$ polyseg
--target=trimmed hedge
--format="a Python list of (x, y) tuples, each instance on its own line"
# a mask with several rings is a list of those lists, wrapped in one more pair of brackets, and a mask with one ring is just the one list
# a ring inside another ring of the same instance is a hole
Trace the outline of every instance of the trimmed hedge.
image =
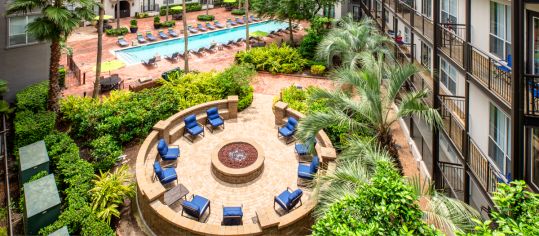
[(106, 29), (105, 32), (107, 36), (119, 36), (126, 35), (129, 31), (129, 29), (125, 27), (121, 27), (118, 29)]
[[(203, 10), (202, 9), (202, 5), (199, 3), (186, 3), (186, 12), (190, 12)], [(161, 6), (160, 9), (160, 14), (161, 16), (165, 16), (166, 14), (166, 6)], [(171, 7), (178, 6), (182, 6), (182, 4), (169, 4), (169, 14), (171, 14), (170, 9)]]
[(44, 81), (27, 87), (16, 94), (16, 107), (17, 111), (21, 111), (26, 110), (34, 112), (46, 111), (48, 92), (48, 85), (49, 87), (48, 81)]
[(213, 21), (215, 18), (215, 16), (211, 15), (198, 15), (197, 18), (199, 21)]
[(268, 45), (270, 46), (253, 48), (248, 51), (242, 51), (236, 54), (235, 59), (239, 64), (246, 64), (253, 65), (256, 70), (274, 73), (284, 73), (288, 74), (302, 71), (307, 62), (307, 60), (301, 57), (297, 49), (291, 47), (285, 44), (280, 47), (275, 44)]
[(235, 9), (231, 11), (231, 14), (234, 15), (245, 15), (245, 10), (243, 9)]
[(91, 151), (91, 155), (93, 159), (93, 163), (94, 167), (97, 171), (105, 172), (112, 168), (118, 159), (119, 156), (122, 155), (122, 147), (118, 145), (118, 144), (111, 135), (104, 135), (94, 140), (90, 143)]
[(16, 113), (14, 123), (15, 132), (14, 149), (16, 153), (20, 147), (42, 140), (45, 136), (49, 134), (54, 130), (55, 126), (56, 117), (56, 113), (50, 112), (45, 111), (36, 113), (28, 110), (24, 110)]
[(323, 65), (312, 65), (310, 69), (311, 74), (316, 75), (321, 75), (325, 73), (326, 67)]

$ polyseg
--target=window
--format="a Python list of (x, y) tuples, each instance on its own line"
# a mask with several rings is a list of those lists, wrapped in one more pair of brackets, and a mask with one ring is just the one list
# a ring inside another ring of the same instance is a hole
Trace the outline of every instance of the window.
[(448, 89), (451, 94), (456, 94), (456, 82), (457, 74), (456, 70), (451, 64), (447, 62), (443, 59), (439, 59), (441, 60), (440, 73), (440, 82)]
[(410, 34), (410, 28), (406, 27), (404, 27), (404, 42), (407, 43), (411, 43)]
[(499, 169), (506, 177), (510, 176), (511, 163), (510, 154), (510, 148), (508, 135), (510, 134), (510, 121), (507, 115), (505, 115), (502, 111), (492, 104), (490, 104), (489, 134), (489, 149), (488, 153), (490, 158), (495, 161), (496, 165)]
[(384, 12), (384, 16), (386, 24), (389, 24), (389, 13), (390, 12), (386, 11)]
[(37, 16), (15, 16), (8, 18), (9, 35), (8, 34), (9, 40), (9, 46), (24, 45), (34, 43), (38, 41), (30, 34), (26, 32), (26, 30), (28, 23), (33, 22)]
[(431, 52), (431, 48), (427, 47), (429, 46), (423, 42), (421, 42), (421, 63), (430, 73), (431, 69), (431, 57), (432, 59)]
[(511, 54), (511, 10), (510, 6), (505, 5), (495, 2), (490, 2), (490, 52), (496, 56), (501, 59), (506, 59), (507, 55)]
[(433, 17), (432, 16), (432, 0), (422, 0), (422, 6), (421, 13), (425, 16), (429, 18)]
[(326, 17), (330, 18), (334, 18), (335, 16), (335, 7), (334, 5), (331, 5), (324, 7), (323, 11), (323, 15)]
[(458, 0), (442, 0), (441, 8), (441, 21), (442, 23), (446, 23), (457, 24), (458, 12)]

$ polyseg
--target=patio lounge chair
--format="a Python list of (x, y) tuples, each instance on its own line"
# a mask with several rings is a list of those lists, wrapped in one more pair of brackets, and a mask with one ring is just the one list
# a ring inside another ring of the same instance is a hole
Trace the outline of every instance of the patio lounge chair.
[(141, 33), (137, 33), (137, 39), (139, 43), (146, 43), (146, 40)]
[(260, 18), (256, 17), (255, 18), (252, 14), (250, 17), (251, 20), (256, 21), (260, 21)]
[(215, 26), (212, 25), (208, 22), (207, 21), (205, 25), (207, 29), (211, 30), (215, 30), (216, 29)]
[(496, 66), (498, 69), (507, 73), (511, 73), (512, 67), (512, 55), (508, 53), (506, 61), (506, 65), (500, 64)]
[(282, 136), (282, 137), (286, 138), (286, 142), (287, 144), (290, 143), (296, 131), (296, 129), (298, 122), (295, 118), (291, 117), (288, 117), (288, 120), (286, 124), (282, 127), (278, 129), (278, 138)]
[(199, 23), (197, 24), (197, 28), (199, 31), (206, 32), (207, 30), (207, 29), (203, 27), (201, 23)]
[(245, 22), (241, 19), (237, 17), (235, 17), (235, 21), (239, 24), (244, 24)]
[(168, 36), (162, 31), (164, 30), (160, 30), (158, 33), (158, 34), (161, 38), (162, 39), (168, 39)]
[(177, 32), (173, 29), (172, 28), (168, 28), (168, 34), (172, 37), (178, 37), (178, 36)]
[(195, 218), (196, 218), (198, 222), (209, 208), (209, 213), (207, 214), (211, 214), (211, 210), (210, 201), (207, 199), (201, 196), (197, 195), (193, 195), (191, 200), (189, 201), (184, 201), (181, 203), (182, 207), (182, 211), (181, 216), (185, 212), (190, 216), (194, 217)]
[(276, 36), (276, 32), (273, 30), (269, 32), (268, 37), (272, 38), (275, 34)]
[(190, 50), (188, 51), (192, 54), (194, 54), (198, 56), (202, 56), (204, 51), (205, 51), (205, 47), (202, 47), (197, 50)]
[(207, 51), (210, 52), (215, 52), (217, 49), (217, 44), (213, 44), (211, 45), (207, 48), (203, 48)]
[(214, 20), (214, 23), (215, 27), (220, 28), (224, 28), (225, 26), (220, 23), (220, 22), (216, 20), (215, 22)]
[(241, 43), (245, 40), (242, 38), (240, 38), (233, 43), (236, 45), (241, 45)]
[(227, 207), (223, 206), (223, 219), (222, 224), (225, 225), (241, 225), (243, 224), (242, 220), (243, 214), (243, 205), (239, 206)]
[(151, 31), (146, 31), (146, 38), (150, 41), (155, 41), (157, 40), (153, 34), (152, 35)]
[(144, 61), (143, 59), (142, 63), (146, 66), (155, 66), (157, 65), (156, 60), (156, 59), (157, 58), (153, 57), (151, 58), (147, 61)]
[(198, 30), (189, 25), (188, 27), (188, 31), (191, 33), (198, 33)]
[(224, 129), (224, 119), (219, 115), (218, 108), (216, 107), (212, 107), (206, 111), (207, 117), (207, 125), (209, 125), (210, 132), (214, 133), (213, 132), (214, 129), (220, 127), (218, 126), (222, 126)]
[(287, 189), (277, 196), (274, 197), (274, 210), (275, 208), (275, 203), (276, 203), (281, 206), (281, 208), (285, 210), (286, 214), (290, 211), (296, 206), (299, 201), (301, 207), (302, 203), (301, 199), (303, 192), (300, 188), (294, 191), (292, 191), (288, 186)]
[(232, 21), (229, 17), (227, 20), (227, 23), (233, 26), (236, 26), (238, 23), (236, 21)]
[(173, 161), (177, 160), (180, 155), (180, 149), (178, 145), (171, 145), (169, 146), (164, 139), (160, 139), (157, 146), (157, 149), (159, 153), (162, 160), (165, 161)]
[(203, 126), (199, 123), (198, 122), (195, 115), (188, 115), (184, 120), (185, 125), (184, 132), (184, 137), (186, 133), (190, 135), (192, 137), (189, 141), (193, 142), (193, 137), (195, 137), (199, 135), (202, 135), (204, 138), (204, 130)]
[(179, 55), (180, 53), (178, 52), (176, 52), (170, 55), (171, 56), (165, 55), (165, 58), (171, 61), (175, 61), (178, 60), (180, 55)]
[(243, 21), (246, 22), (252, 23), (253, 21), (250, 17), (248, 20), (246, 16), (243, 16)]
[(163, 169), (158, 161), (155, 161), (153, 166), (154, 168), (155, 176), (161, 183), (161, 184), (165, 185), (174, 181), (178, 182), (177, 181), (177, 174), (174, 167), (168, 167)]
[(123, 36), (119, 36), (117, 41), (118, 45), (120, 45), (122, 47), (128, 46), (129, 44), (125, 39)]
[(312, 160), (309, 165), (301, 164), (301, 162), (298, 166), (298, 178), (312, 180), (315, 174), (317, 173), (319, 165), (319, 160), (318, 156), (314, 155)]
[(309, 155), (308, 154), (308, 149), (306, 145), (302, 143), (296, 143), (295, 146), (295, 153), (300, 157)]

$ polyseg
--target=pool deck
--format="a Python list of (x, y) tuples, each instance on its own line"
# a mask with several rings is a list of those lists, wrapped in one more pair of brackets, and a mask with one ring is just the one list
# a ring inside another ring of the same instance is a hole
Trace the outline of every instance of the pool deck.
[[(97, 34), (94, 26), (80, 27), (68, 40), (68, 44), (73, 50), (73, 58), (75, 62), (85, 76), (85, 81), (79, 81), (70, 75), (66, 82), (67, 88), (64, 92), (64, 95), (76, 95), (91, 94), (93, 90), (93, 83), (95, 79), (95, 70), (97, 51)], [(176, 62), (173, 62), (163, 59), (158, 62), (156, 67), (147, 67), (141, 64), (127, 66), (117, 70), (111, 71), (103, 71), (101, 75), (118, 74), (124, 80), (125, 88), (142, 78), (159, 78), (162, 72), (178, 67), (184, 68), (184, 61), (180, 60)], [(210, 71), (212, 70), (221, 71), (228, 67), (234, 63), (234, 56), (238, 51), (245, 50), (245, 43), (239, 46), (235, 46), (211, 53), (206, 53), (202, 56), (191, 55), (189, 59), (189, 65), (191, 70), (204, 71)], [(103, 62), (117, 59), (112, 51), (122, 48), (116, 44), (117, 37), (113, 37), (103, 36)], [(153, 18), (138, 19), (139, 32), (152, 31), (153, 35), (157, 35), (158, 30), (153, 29)], [(210, 9), (210, 14), (214, 15), (219, 22), (225, 22), (227, 18), (234, 18), (231, 14), (223, 8)], [(193, 12), (187, 14), (188, 24), (192, 25), (198, 23), (196, 16), (200, 14), (205, 14), (205, 11)], [(271, 38), (266, 37), (265, 41), (269, 43), (284, 40), (288, 40), (288, 34), (284, 34)], [(302, 38), (306, 33), (303, 29), (294, 34), (296, 42)], [(125, 38), (129, 43), (136, 38), (136, 34), (127, 34)], [(121, 26), (128, 26), (130, 18), (125, 18), (120, 20)], [(183, 28), (180, 20), (174, 28), (179, 34)], [(308, 22), (301, 22), (300, 25), (304, 28), (308, 27)], [(61, 61), (62, 64), (66, 64), (67, 60), (65, 54)], [(164, 21), (165, 17), (163, 15), (160, 21)], [(116, 23), (110, 23), (114, 28)]]

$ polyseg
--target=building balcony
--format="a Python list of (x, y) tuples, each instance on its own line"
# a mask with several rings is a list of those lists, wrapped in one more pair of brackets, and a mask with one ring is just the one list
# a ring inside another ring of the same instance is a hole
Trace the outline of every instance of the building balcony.
[(465, 97), (445, 95), (440, 95), (439, 97), (441, 104), (441, 108), (440, 108), (443, 121), (443, 128), (445, 132), (452, 142), (455, 147), (461, 155), (465, 153), (463, 148), (466, 140), (465, 117)]
[(470, 154), (469, 152), (469, 165), (471, 170), (481, 186), (484, 189), (491, 195), (496, 190), (497, 186), (496, 186), (498, 182), (508, 182), (504, 176), (492, 162), (478, 147), (471, 138), (469, 141)]
[(414, 9), (411, 4), (413, 3), (412, 1), (394, 0), (386, 0), (386, 7), (405, 22), (411, 26), (425, 38), (432, 42), (434, 29), (433, 23), (432, 19), (422, 14)]
[(442, 53), (447, 57), (454, 61), (454, 63), (461, 67), (463, 70), (465, 67), (464, 62), (464, 58), (466, 46), (465, 36), (466, 26), (462, 24), (440, 24), (441, 34), (441, 43), (440, 48)]
[(529, 116), (539, 117), (539, 75), (525, 75), (525, 101), (525, 114)]
[(459, 199), (460, 200), (464, 200), (464, 176), (465, 178), (464, 168), (462, 164), (446, 162), (439, 161), (438, 165), (441, 172), (441, 177), (438, 181), (441, 183), (441, 187), (448, 196)]
[(512, 85), (511, 72), (504, 68), (504, 67), (500, 61), (490, 56), (486, 53), (470, 45), (470, 47), (472, 58), (471, 65), (472, 63), (471, 73), (472, 77), (481, 84), (496, 97), (500, 98), (500, 100), (510, 107), (512, 98)]

